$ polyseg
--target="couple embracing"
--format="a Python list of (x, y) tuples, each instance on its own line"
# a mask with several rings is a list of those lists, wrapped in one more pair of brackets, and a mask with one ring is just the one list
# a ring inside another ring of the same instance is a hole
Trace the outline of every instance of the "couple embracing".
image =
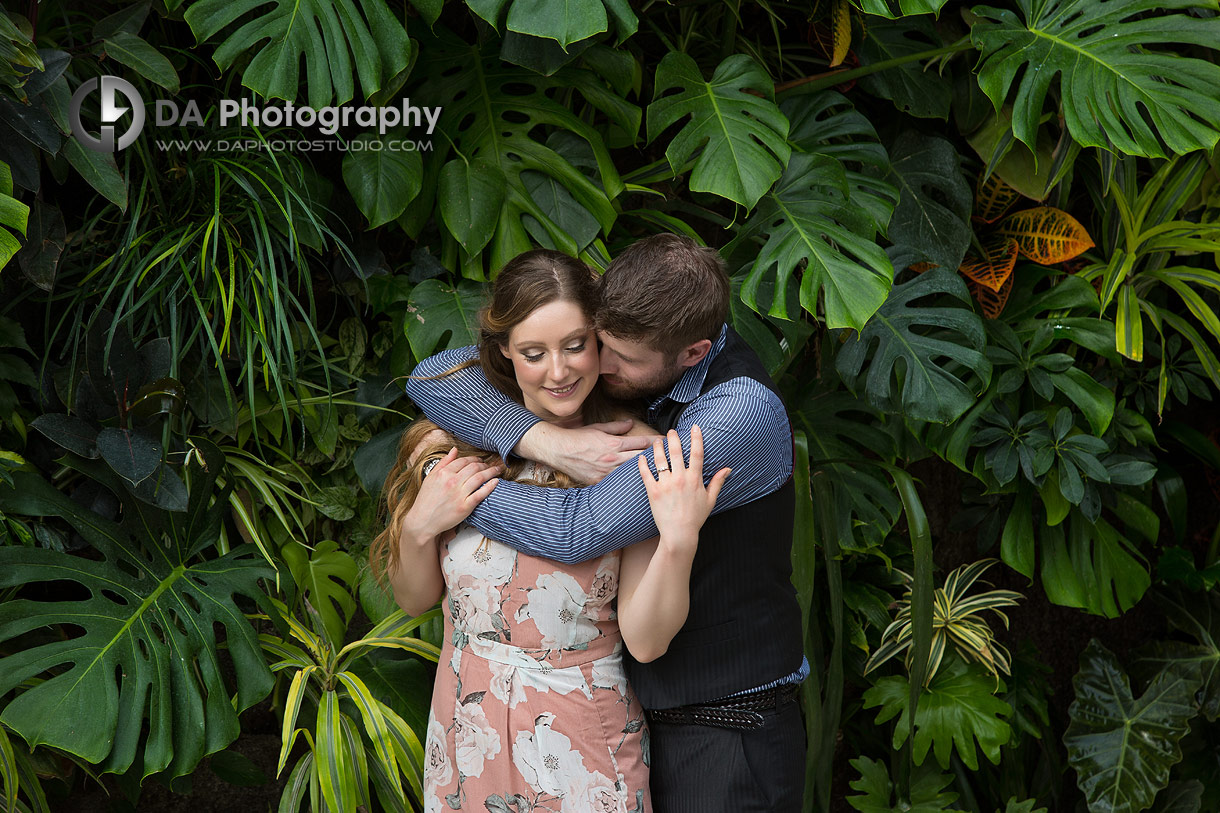
[(440, 353), (418, 365), (406, 390), (427, 416), (406, 430), (385, 490), (390, 522), (370, 551), (375, 571), (385, 574), (401, 607), (417, 615), (445, 596), (445, 641), (439, 662), (425, 749), (426, 810), (607, 812), (797, 811), (803, 794), (804, 734), (795, 694), (809, 667), (801, 652), (801, 620), (789, 573), (794, 504), (791, 430), (783, 404), (759, 359), (727, 324), (730, 287), (719, 253), (675, 234), (640, 239), (616, 258), (601, 278), (578, 260), (546, 249), (526, 252), (508, 263), (496, 278), (490, 304), (480, 313), (479, 345)]

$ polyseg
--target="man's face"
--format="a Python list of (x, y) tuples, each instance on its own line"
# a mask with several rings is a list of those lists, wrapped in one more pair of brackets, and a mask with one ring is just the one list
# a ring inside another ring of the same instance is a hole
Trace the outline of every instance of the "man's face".
[(601, 331), (599, 337), (602, 344), (600, 359), (602, 385), (611, 396), (624, 400), (661, 395), (669, 390), (685, 372), (686, 366), (681, 364), (679, 358), (673, 358), (640, 342), (625, 340)]

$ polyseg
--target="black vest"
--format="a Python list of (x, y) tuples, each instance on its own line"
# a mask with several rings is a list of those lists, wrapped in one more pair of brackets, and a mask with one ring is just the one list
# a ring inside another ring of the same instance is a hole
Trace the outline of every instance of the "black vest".
[[(802, 660), (801, 623), (799, 607), (791, 580), (791, 547), (793, 539), (794, 490), (791, 478), (777, 490), (742, 506), (710, 516), (702, 528), (692, 568), (689, 616), (663, 656), (648, 664), (626, 657), (629, 680), (645, 708), (658, 709), (705, 702), (764, 685), (797, 671)], [(754, 351), (729, 327), (726, 346), (710, 363), (701, 394), (724, 382), (741, 377), (752, 378), (775, 392), (775, 386)], [(650, 423), (663, 432), (675, 426), (686, 405), (667, 399), (650, 416)]]

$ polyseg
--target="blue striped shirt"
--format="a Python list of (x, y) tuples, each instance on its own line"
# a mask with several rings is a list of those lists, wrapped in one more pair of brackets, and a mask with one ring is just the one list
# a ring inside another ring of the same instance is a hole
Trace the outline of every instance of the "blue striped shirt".
[[(638, 468), (631, 464), (618, 467), (598, 483), (581, 489), (555, 489), (502, 480), (467, 520), (481, 532), (528, 554), (568, 563), (583, 562), (658, 534)], [(775, 393), (755, 380), (743, 377), (726, 381), (700, 394), (712, 359), (726, 346), (727, 328), (723, 329), (704, 360), (688, 369), (669, 391), (651, 402), (647, 420), (654, 424), (658, 408), (668, 399), (687, 405), (675, 427), (689, 459), (690, 427), (698, 423), (704, 436), (705, 472), (731, 466), (733, 472), (718, 496), (713, 514), (743, 505), (780, 488), (792, 474), (791, 432), (783, 403)], [(477, 366), (434, 379), (461, 363), (477, 357), (477, 347), (462, 347), (437, 354), (420, 363), (406, 383), (406, 392), (428, 417), (467, 443), (508, 456), (520, 438), (541, 419), (492, 386)], [(777, 682), (797, 682), (809, 672), (805, 662), (799, 671)], [(651, 465), (653, 451), (643, 452)]]

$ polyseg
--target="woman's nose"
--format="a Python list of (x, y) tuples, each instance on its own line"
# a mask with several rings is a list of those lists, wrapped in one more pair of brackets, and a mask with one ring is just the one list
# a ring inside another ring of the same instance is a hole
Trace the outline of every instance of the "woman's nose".
[(553, 380), (557, 382), (561, 382), (566, 374), (567, 367), (567, 363), (560, 353), (552, 356), (551, 371)]

